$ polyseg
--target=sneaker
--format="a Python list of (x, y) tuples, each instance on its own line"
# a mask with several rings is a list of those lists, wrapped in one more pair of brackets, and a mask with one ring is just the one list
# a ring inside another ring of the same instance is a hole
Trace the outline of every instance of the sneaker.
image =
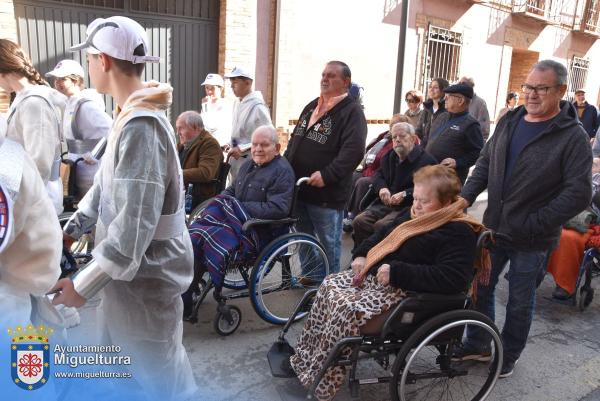
[(491, 360), (492, 356), (491, 351), (481, 351), (469, 345), (460, 344), (460, 346), (454, 350), (451, 360), (455, 362), (460, 361), (474, 361), (487, 362)]
[(552, 294), (552, 297), (559, 300), (567, 300), (572, 297), (570, 293), (569, 295), (569, 292), (557, 285), (554, 290)]
[(499, 378), (506, 378), (512, 375), (515, 367), (518, 361), (518, 359), (514, 361), (509, 361), (507, 360), (503, 361), (503, 362), (500, 374), (499, 373)]

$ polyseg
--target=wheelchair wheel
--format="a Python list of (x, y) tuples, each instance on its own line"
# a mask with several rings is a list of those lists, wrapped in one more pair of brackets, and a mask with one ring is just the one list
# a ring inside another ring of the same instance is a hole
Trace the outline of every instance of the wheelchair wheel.
[(241, 322), (241, 310), (236, 306), (230, 305), (226, 305), (225, 308), (227, 308), (230, 315), (230, 320), (224, 312), (219, 311), (215, 317), (213, 324), (213, 328), (219, 335), (223, 336), (227, 336), (232, 334), (236, 331), (239, 326)]
[(594, 293), (594, 289), (588, 286), (583, 286), (579, 287), (576, 291), (576, 303), (578, 310), (583, 312), (591, 303), (593, 299)]
[[(87, 233), (81, 236), (79, 240), (75, 241), (69, 250), (72, 256), (76, 261), (79, 266), (88, 262), (92, 259), (91, 253), (93, 245), (93, 233)], [(60, 226), (62, 229), (74, 213), (72, 212), (63, 212), (58, 217)]]
[[(428, 320), (413, 333), (404, 343), (392, 367), (393, 377), (390, 383), (390, 392), (394, 401), (410, 401), (438, 399), (451, 400), (484, 400), (490, 393), (496, 382), (501, 369), (503, 352), (500, 335), (495, 325), (487, 316), (473, 310), (457, 310), (444, 313)], [(484, 330), (492, 337), (493, 351), (491, 360), (486, 363), (471, 361), (451, 361), (452, 354), (459, 345), (468, 326)]]
[[(250, 282), (250, 295), (252, 306), (260, 317), (269, 323), (281, 325), (286, 323), (306, 291), (319, 285), (324, 276), (328, 274), (329, 268), (327, 257), (323, 248), (316, 238), (304, 233), (288, 233), (272, 241), (259, 255), (251, 273)], [(300, 319), (306, 315), (307, 311), (298, 313), (295, 320)]]

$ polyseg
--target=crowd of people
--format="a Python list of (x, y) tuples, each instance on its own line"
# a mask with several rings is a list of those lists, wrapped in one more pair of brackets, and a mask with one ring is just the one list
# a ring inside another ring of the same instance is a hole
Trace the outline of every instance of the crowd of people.
[[(490, 265), (482, 266), (490, 280), (479, 284), (473, 307), (495, 320), (495, 287), (508, 262), (509, 294), (502, 337), (505, 352), (500, 377), (510, 376), (525, 347), (534, 314), (536, 289), (553, 257), (569, 242), (563, 226), (591, 205), (593, 156), (600, 156), (600, 144), (594, 139), (599, 123), (597, 110), (585, 101), (585, 91), (577, 90), (574, 103), (563, 100), (567, 87), (567, 69), (560, 63), (545, 59), (533, 65), (522, 87), (523, 106), (516, 92), (509, 93), (491, 131), (487, 103), (474, 92), (474, 79), (465, 76), (453, 84), (440, 77), (429, 82), (426, 99), (417, 89), (405, 93), (407, 112), (392, 116), (389, 129), (367, 145), (367, 123), (362, 106), (349, 92), (353, 84), (350, 67), (342, 61), (328, 61), (322, 71), (319, 94), (302, 109), (284, 154), (262, 93), (253, 89), (253, 74), (238, 66), (226, 75), (236, 99), (225, 98), (225, 80), (217, 73), (207, 74), (199, 110), (188, 110), (176, 117), (175, 131), (164, 113), (171, 105), (173, 89), (166, 83), (142, 82), (143, 64), (160, 60), (148, 54), (146, 31), (135, 21), (119, 16), (94, 20), (87, 29), (85, 41), (71, 50), (86, 50), (92, 89), (84, 89), (84, 69), (75, 61), (63, 60), (48, 74), (57, 90), (50, 88), (18, 44), (0, 39), (0, 88), (15, 94), (0, 136), (0, 200), (9, 199), (4, 210), (12, 222), (0, 237), (0, 292), (2, 296), (2, 324), (28, 319), (35, 305), (80, 307), (100, 293), (102, 342), (120, 342), (134, 357), (136, 386), (128, 387), (132, 394), (150, 399), (186, 399), (197, 390), (182, 339), (183, 319), (189, 311), (194, 285), (207, 270), (218, 284), (226, 274), (221, 265), (244, 242), (255, 253), (273, 232), (259, 230), (242, 239), (235, 228), (250, 218), (279, 219), (290, 215), (295, 179), (308, 176), (307, 184), (299, 189), (295, 206), (296, 230), (314, 235), (322, 244), (329, 262), (329, 274), (315, 270), (301, 279), (300, 284), (320, 287), (294, 354), (287, 364), (305, 386), (310, 386), (333, 344), (341, 337), (380, 330), (383, 318), (410, 290), (451, 294), (467, 291), (474, 277), (476, 238), (485, 228), (495, 232)], [(94, 229), (93, 259), (76, 277), (59, 279), (61, 242), (66, 246)], [(69, 160), (76, 161), (77, 209), (61, 232), (56, 216), (62, 211), (61, 156), (63, 143)], [(490, 340), (481, 331), (471, 327), (453, 359), (485, 361), (491, 359)], [(551, 263), (549, 270), (557, 280), (556, 298), (567, 298), (573, 294), (573, 265)], [(333, 366), (316, 388), (318, 399), (333, 399), (343, 378), (344, 368)], [(340, 267), (343, 231), (353, 232), (352, 268)], [(465, 212), (485, 189), (489, 195), (482, 223)], [(186, 191), (193, 207), (205, 205), (205, 211), (186, 227)], [(100, 94), (112, 95), (117, 106), (113, 120), (106, 114)], [(216, 184), (225, 167), (229, 172), (228, 187), (221, 192)], [(107, 150), (99, 161), (91, 152), (105, 137)], [(576, 254), (581, 252), (585, 240), (577, 239)], [(596, 195), (590, 210), (599, 210)]]

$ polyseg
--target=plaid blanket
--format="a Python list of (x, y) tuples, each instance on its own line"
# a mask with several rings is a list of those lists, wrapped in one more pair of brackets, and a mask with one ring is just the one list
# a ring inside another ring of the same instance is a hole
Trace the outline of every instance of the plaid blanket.
[(215, 286), (221, 288), (227, 267), (232, 263), (252, 262), (256, 259), (261, 243), (258, 235), (254, 229), (247, 233), (242, 233), (242, 224), (252, 217), (245, 212), (238, 200), (228, 195), (218, 195), (202, 212), (198, 218), (189, 226), (189, 232), (194, 250), (195, 266), (204, 266), (208, 271)]

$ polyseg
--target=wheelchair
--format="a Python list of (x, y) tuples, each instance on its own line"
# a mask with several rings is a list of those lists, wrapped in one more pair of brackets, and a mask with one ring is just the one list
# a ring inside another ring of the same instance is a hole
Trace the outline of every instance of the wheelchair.
[(590, 283), (594, 277), (600, 276), (600, 251), (596, 248), (591, 248), (586, 250), (580, 267), (576, 284), (576, 290), (572, 298), (573, 305), (575, 305), (579, 311), (584, 311), (591, 303), (594, 296), (594, 290)]
[[(360, 386), (385, 383), (389, 386), (390, 399), (395, 401), (438, 400), (483, 400), (487, 398), (495, 385), (502, 367), (503, 349), (500, 334), (493, 321), (483, 314), (470, 309), (470, 299), (467, 294), (447, 295), (409, 292), (387, 317), (379, 333), (344, 338), (338, 341), (329, 353), (324, 364), (308, 391), (306, 399), (314, 399), (315, 390), (329, 368), (342, 365), (347, 368), (350, 392), (353, 397), (358, 397)], [(453, 361), (452, 354), (460, 346), (467, 327), (476, 327), (488, 333), (492, 339), (492, 357), (488, 364), (474, 361)], [(283, 364), (295, 351), (284, 338), (297, 312), (305, 311), (318, 290), (314, 289), (306, 293), (267, 354), (273, 377), (293, 377)], [(357, 363), (373, 359), (386, 371), (384, 375), (366, 378), (358, 378)], [(478, 247), (483, 246), (492, 234), (485, 232), (478, 238)]]
[[(73, 160), (67, 158), (68, 151), (61, 154), (61, 163), (65, 166), (66, 174), (62, 174), (63, 184), (63, 207), (64, 211), (58, 217), (60, 226), (62, 229), (76, 210), (78, 201), (83, 194), (79, 194), (76, 184), (77, 165), (85, 160), (81, 157)], [(74, 243), (70, 249), (63, 248), (61, 263), (61, 278), (73, 275), (79, 268), (89, 262), (92, 258), (91, 251), (93, 247), (93, 232), (85, 234), (78, 240)], [(103, 137), (90, 153), (97, 159), (100, 159), (105, 152), (107, 140)]]
[[(329, 272), (329, 264), (324, 248), (314, 236), (295, 231), (294, 226), (298, 219), (295, 215), (295, 205), (299, 189), (309, 178), (305, 177), (297, 180), (294, 189), (292, 203), (289, 216), (279, 220), (250, 219), (243, 224), (242, 231), (247, 233), (252, 229), (260, 227), (266, 228), (273, 232), (277, 229), (287, 232), (270, 241), (259, 253), (254, 261), (238, 263), (232, 261), (225, 268), (226, 273), (224, 279), (223, 286), (216, 286), (209, 275), (205, 274), (194, 290), (192, 313), (185, 319), (194, 324), (198, 321), (198, 310), (208, 293), (213, 289), (213, 297), (218, 303), (216, 316), (213, 322), (213, 328), (218, 334), (225, 336), (233, 334), (240, 325), (242, 314), (237, 306), (226, 304), (230, 300), (249, 296), (254, 311), (266, 322), (277, 325), (283, 325), (288, 322), (296, 304), (307, 291), (320, 284), (307, 279), (314, 271), (323, 271), (326, 276)], [(299, 311), (291, 319), (295, 321), (303, 318), (308, 311)], [(193, 219), (200, 215), (201, 210), (195, 210), (189, 217)], [(201, 204), (197, 209), (205, 207)], [(223, 288), (230, 291), (223, 292)]]

